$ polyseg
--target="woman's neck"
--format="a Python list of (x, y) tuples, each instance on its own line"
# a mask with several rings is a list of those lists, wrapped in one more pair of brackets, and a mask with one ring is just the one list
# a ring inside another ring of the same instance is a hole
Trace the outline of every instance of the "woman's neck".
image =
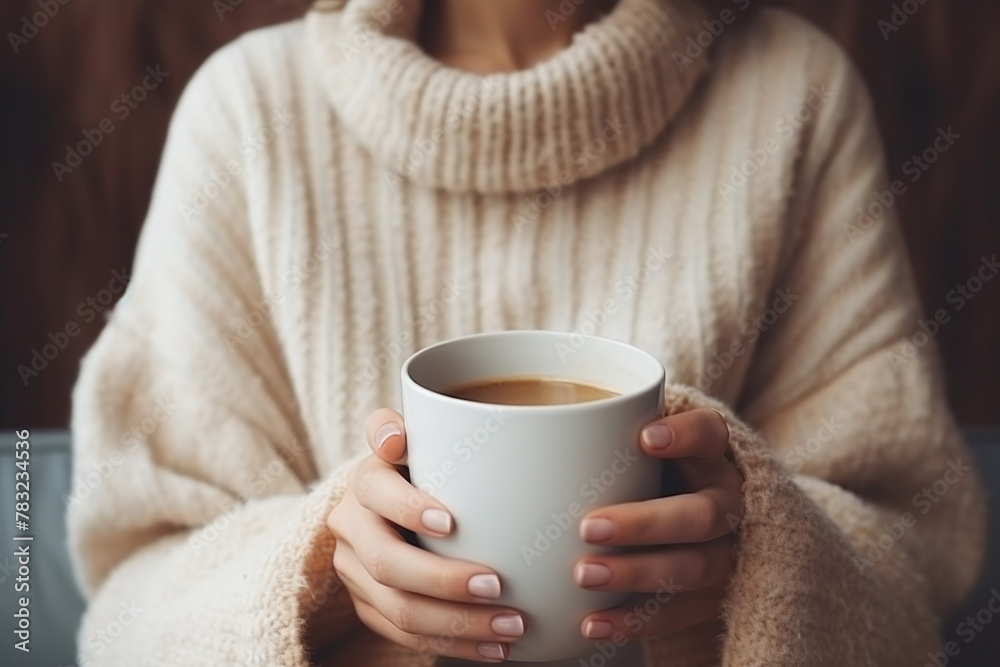
[(426, 0), (420, 28), (419, 43), (429, 55), (451, 67), (479, 73), (514, 71), (528, 68), (549, 58), (570, 44), (573, 35), (587, 24), (611, 10), (617, 0), (586, 0), (580, 4), (567, 0)]

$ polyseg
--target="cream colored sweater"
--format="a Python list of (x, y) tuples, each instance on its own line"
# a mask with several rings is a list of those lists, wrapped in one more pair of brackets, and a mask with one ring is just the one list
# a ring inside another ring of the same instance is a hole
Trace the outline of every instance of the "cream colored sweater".
[(727, 25), (708, 55), (690, 45), (710, 40), (701, 10), (678, 0), (625, 0), (553, 59), (524, 71), (481, 78), (428, 60), (411, 40), (419, 1), (353, 0), (318, 4), (304, 19), (251, 33), (214, 55), (193, 78), (176, 111), (128, 291), (83, 365), (74, 396), (75, 479), (69, 521), (76, 573), (91, 603), (79, 635), (82, 665), (421, 665), (433, 662), (376, 637), (359, 623), (330, 566), (334, 543), (324, 524), (352, 458), (367, 451), (362, 424), (373, 408), (399, 405), (397, 370), (410, 352), (450, 336), (514, 328), (573, 330), (627, 340), (657, 355), (669, 372), (668, 409), (716, 406), (730, 417), (733, 453), (747, 481), (738, 560), (721, 624), (644, 643), (648, 666), (915, 666), (938, 646), (938, 622), (968, 591), (981, 561), (984, 512), (980, 488), (945, 401), (932, 345), (895, 358), (922, 318), (893, 209), (859, 227), (857, 210), (886, 188), (880, 142), (863, 83), (839, 49), (816, 29), (776, 10)]

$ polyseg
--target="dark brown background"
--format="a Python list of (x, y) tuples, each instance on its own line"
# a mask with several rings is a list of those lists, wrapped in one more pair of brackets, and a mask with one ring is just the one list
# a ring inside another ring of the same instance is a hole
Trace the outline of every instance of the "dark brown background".
[[(76, 310), (78, 303), (107, 287), (113, 269), (129, 266), (147, 205), (171, 111), (188, 77), (210, 52), (248, 29), (298, 16), (309, 0), (220, 0), (238, 5), (220, 17), (211, 0), (71, 0), (15, 55), (6, 37), (0, 47), (0, 236), (0, 285), (0, 428), (55, 427), (67, 425), (70, 391), (78, 370), (78, 359), (100, 331), (101, 317), (86, 325)], [(975, 274), (982, 257), (1000, 252), (1000, 197), (997, 193), (1000, 107), (1000, 3), (988, 1), (909, 0), (919, 10), (885, 41), (876, 23), (890, 16), (892, 2), (866, 0), (791, 0), (780, 3), (804, 14), (836, 37), (863, 71), (875, 98), (886, 144), (890, 178), (900, 177), (903, 163), (932, 144), (938, 128), (950, 126), (962, 137), (898, 202), (926, 311), (947, 307), (946, 293)], [(939, 332), (952, 402), (963, 424), (1000, 424), (1000, 357), (994, 347), (1000, 340), (1000, 278), (990, 283)], [(82, 140), (81, 132), (110, 116), (117, 128), (60, 184), (50, 164), (65, 157), (64, 145)], [(15, 369), (69, 322), (77, 322), (83, 331), (26, 388)], [(112, 101), (141, 81), (147, 64), (171, 73), (127, 119), (119, 121), (110, 111)], [(0, 8), (1, 34), (20, 30), (22, 17), (39, 10), (38, 0), (6, 0)]]

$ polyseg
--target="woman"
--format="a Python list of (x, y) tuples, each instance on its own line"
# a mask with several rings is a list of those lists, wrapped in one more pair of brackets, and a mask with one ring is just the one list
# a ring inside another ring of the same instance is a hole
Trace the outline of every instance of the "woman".
[[(644, 430), (641, 445), (650, 456), (678, 461), (692, 492), (671, 498), (594, 510), (584, 518), (583, 538), (595, 543), (647, 546), (641, 553), (584, 559), (573, 572), (581, 587), (642, 593), (662, 605), (596, 611), (582, 621), (580, 633), (602, 644), (572, 664), (722, 665), (918, 665), (938, 647), (938, 621), (964, 597), (981, 560), (983, 509), (980, 487), (947, 408), (933, 352), (899, 356), (899, 340), (918, 330), (921, 314), (893, 211), (871, 206), (886, 185), (879, 139), (864, 84), (835, 45), (806, 23), (778, 11), (750, 12), (747, 0), (704, 6), (681, 0), (504, 0), (320, 0), (303, 20), (250, 33), (211, 58), (193, 78), (176, 111), (128, 293), (83, 364), (73, 412), (78, 476), (102, 470), (99, 486), (73, 495), (70, 522), (77, 571), (91, 602), (79, 639), (86, 664), (253, 665), (431, 665), (439, 655), (463, 661), (501, 662), (526, 625), (518, 610), (494, 605), (502, 583), (486, 566), (438, 558), (407, 543), (403, 530), (438, 536), (453, 528), (445, 507), (410, 487), (393, 464), (405, 451), (405, 425), (397, 412), (397, 369), (409, 352), (459, 334), (514, 328), (574, 329), (629, 341), (655, 354), (668, 368), (667, 417)], [(139, 610), (130, 626), (109, 634), (123, 603)]]

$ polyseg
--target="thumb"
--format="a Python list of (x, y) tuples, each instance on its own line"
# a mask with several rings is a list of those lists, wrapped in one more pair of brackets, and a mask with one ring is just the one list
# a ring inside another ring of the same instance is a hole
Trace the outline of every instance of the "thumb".
[(366, 421), (366, 436), (370, 448), (377, 457), (388, 463), (400, 465), (406, 465), (406, 444), (404, 423), (401, 415), (394, 410), (382, 408), (372, 413)]

